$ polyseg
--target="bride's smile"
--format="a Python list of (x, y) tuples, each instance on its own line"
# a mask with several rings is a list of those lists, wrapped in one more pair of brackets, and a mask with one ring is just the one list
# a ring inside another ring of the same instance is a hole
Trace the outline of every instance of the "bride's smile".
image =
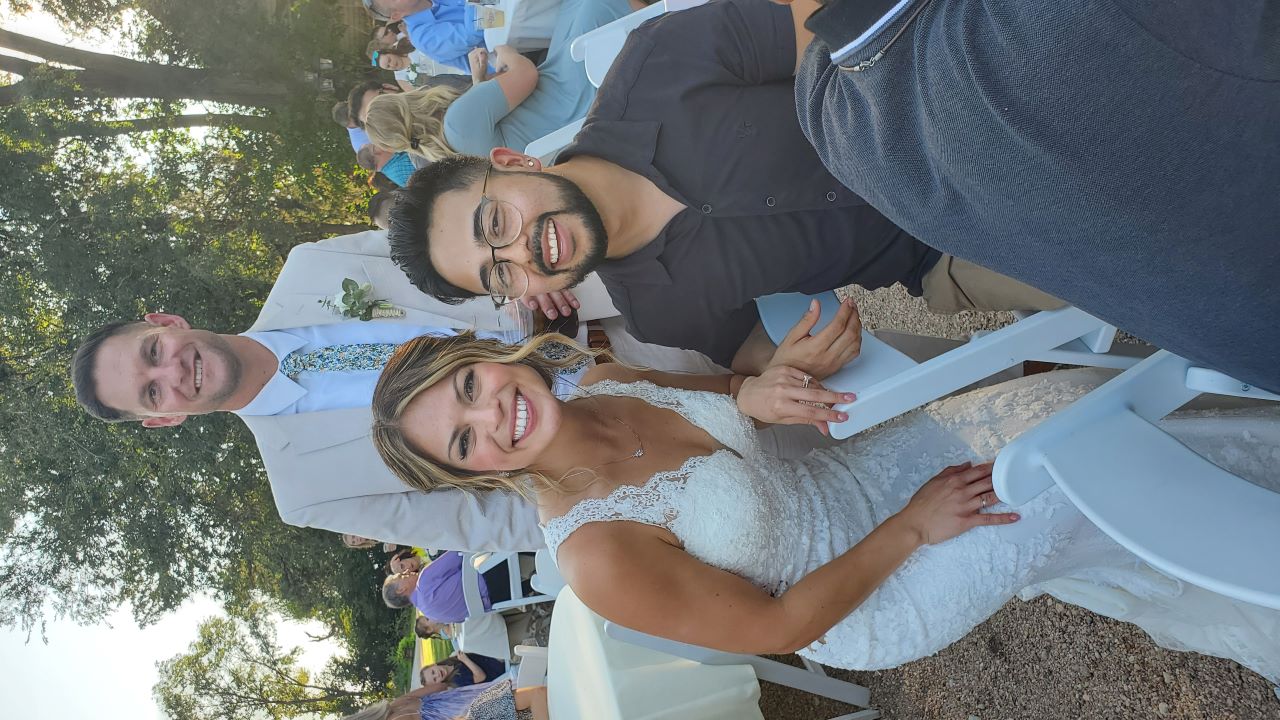
[(410, 401), (404, 410), (405, 436), (409, 442), (429, 455), (457, 468), (474, 472), (519, 470), (533, 464), (554, 440), (561, 422), (561, 405), (536, 371), (521, 364), (475, 363), (460, 367), (445, 380), (421, 392)]

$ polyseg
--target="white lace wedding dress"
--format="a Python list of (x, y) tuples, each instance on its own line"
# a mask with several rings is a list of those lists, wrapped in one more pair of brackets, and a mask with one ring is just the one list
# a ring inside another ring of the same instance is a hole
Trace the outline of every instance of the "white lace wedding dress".
[[(584, 500), (543, 527), (551, 552), (578, 527), (591, 522), (628, 520), (667, 528), (699, 560), (742, 576), (775, 596), (850, 547), (906, 504), (917, 488), (947, 465), (992, 458), (1011, 439), (1106, 379), (1086, 369), (1032, 376), (933, 403), (879, 428), (791, 462), (761, 453), (753, 426), (726, 395), (661, 388), (648, 383), (599, 382), (588, 393), (634, 397), (677, 412), (725, 446), (711, 455), (691, 458), (678, 470), (655, 476), (643, 486), (619, 486), (607, 498)], [(977, 528), (945, 543), (920, 549), (848, 617), (800, 654), (825, 664), (848, 669), (885, 669), (934, 653), (964, 636), (1016, 594), (1028, 598), (1043, 593), (1143, 627), (1160, 645), (1235, 659), (1275, 682), (1280, 679), (1280, 612), (1224, 598), (1161, 574), (1104, 536), (1054, 488), (1018, 510), (1023, 520), (1012, 525)], [(1165, 428), (1193, 449), (1230, 471), (1266, 486), (1280, 464), (1280, 414), (1271, 409), (1181, 415), (1165, 420)]]

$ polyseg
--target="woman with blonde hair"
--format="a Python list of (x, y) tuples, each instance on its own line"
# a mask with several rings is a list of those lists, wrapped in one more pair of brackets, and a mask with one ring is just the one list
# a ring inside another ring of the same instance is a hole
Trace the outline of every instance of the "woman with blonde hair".
[[(580, 64), (571, 59), (569, 46), (576, 37), (619, 18), (644, 5), (638, 0), (565, 0), (561, 3), (546, 59), (538, 66), (506, 44), (495, 48), (492, 57), (483, 47), (472, 51), (469, 56), (474, 87), (441, 108), (436, 104), (419, 104), (411, 108), (418, 114), (415, 122), (404, 119), (403, 114), (408, 105), (393, 106), (378, 99), (371, 103), (365, 125), (372, 142), (388, 149), (408, 149), (416, 139), (418, 155), (433, 161), (452, 154), (486, 155), (494, 147), (509, 147), (522, 151), (528, 144), (585, 116), (595, 96), (595, 89), (588, 81)], [(375, 113), (386, 112), (385, 122), (375, 122)], [(490, 65), (498, 69), (495, 75), (489, 73)]]
[(447, 109), (462, 93), (451, 86), (436, 85), (409, 92), (379, 95), (369, 103), (364, 127), (374, 145), (390, 152), (405, 152), (433, 162), (456, 153), (444, 138), (443, 118)]
[[(643, 632), (741, 654), (792, 653), (845, 669), (883, 669), (928, 656), (957, 641), (1016, 595), (1026, 598), (1044, 593), (1141, 626), (1163, 645), (1235, 659), (1274, 681), (1280, 678), (1280, 612), (1213, 594), (1160, 573), (1105, 536), (1054, 487), (1013, 513), (994, 495), (988, 458), (1021, 433), (1107, 379), (1097, 370), (1064, 371), (1027, 377), (932, 403), (871, 431), (797, 460), (781, 460), (762, 451), (751, 421), (820, 424), (845, 416), (825, 404), (851, 402), (787, 364), (809, 341), (803, 322), (781, 343), (768, 369), (759, 377), (679, 375), (601, 363), (586, 373), (579, 397), (561, 402), (547, 382), (559, 362), (537, 355), (540, 338), (517, 348), (464, 335), (404, 343), (386, 365), (372, 398), (373, 442), (392, 471), (414, 488), (510, 489), (535, 498), (545, 538), (567, 582), (584, 603), (605, 618)], [(1218, 465), (1268, 487), (1280, 436), (1280, 415), (1273, 407), (1223, 414), (1174, 416), (1163, 423), (1168, 432)]]

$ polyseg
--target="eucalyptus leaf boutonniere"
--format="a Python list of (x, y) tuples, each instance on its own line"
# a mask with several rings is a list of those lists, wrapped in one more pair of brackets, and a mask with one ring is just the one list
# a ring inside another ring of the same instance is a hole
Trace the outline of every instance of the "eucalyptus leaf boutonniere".
[(368, 283), (362, 285), (349, 278), (344, 278), (340, 291), (331, 298), (325, 298), (317, 301), (323, 306), (345, 317), (368, 321), (373, 319), (398, 318), (405, 316), (405, 311), (385, 300), (372, 298), (373, 287)]

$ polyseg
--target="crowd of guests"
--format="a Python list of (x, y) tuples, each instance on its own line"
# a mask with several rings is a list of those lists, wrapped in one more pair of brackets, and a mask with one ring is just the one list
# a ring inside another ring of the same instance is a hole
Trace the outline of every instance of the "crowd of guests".
[[(896, 3), (874, 32), (825, 22), (817, 1), (718, 0), (647, 22), (629, 36), (597, 94), (581, 72), (562, 73), (567, 41), (633, 6), (566, 0), (542, 65), (505, 49), (483, 52), (462, 0), (365, 0), (384, 23), (369, 61), (398, 67), (408, 47), (467, 73), (429, 75), (418, 62), (411, 84), (365, 82), (333, 111), (367, 165), (405, 184), (376, 209), (390, 230), (327, 239), (293, 249), (255, 324), (241, 334), (211, 334), (167, 312), (102, 327), (83, 342), (72, 363), (78, 402), (95, 417), (161, 429), (209, 412), (236, 412), (254, 433), (284, 521), (449, 550), (551, 550), (570, 586), (593, 611), (635, 630), (735, 652), (790, 652), (850, 670), (898, 666), (952, 644), (1014, 596), (1043, 592), (1138, 625), (1164, 645), (1230, 658), (1280, 682), (1280, 626), (1275, 611), (1195, 588), (1158, 572), (1104, 536), (1055, 487), (1014, 513), (994, 495), (989, 458), (1020, 433), (1099, 384), (1096, 373), (1055, 373), (943, 400), (838, 446), (821, 436), (855, 398), (821, 385), (860, 351), (861, 325), (851, 302), (826, 319), (815, 304), (777, 344), (765, 333), (754, 299), (776, 293), (901, 285), (936, 310), (1051, 310), (1070, 303), (1171, 351), (1269, 390), (1280, 390), (1280, 295), (1271, 290), (1279, 270), (1280, 50), (1280, 18), (1257, 1), (1202, 9), (1125, 0), (1082, 6), (1011, 0), (994, 16), (977, 0)], [(510, 336), (505, 305), (516, 300), (552, 316), (578, 308), (625, 321), (605, 328), (617, 362), (592, 365), (575, 391), (562, 378), (591, 364), (596, 351)], [(1275, 412), (1209, 417), (1199, 434), (1223, 468), (1266, 486), (1280, 430)], [(460, 561), (448, 555), (424, 567), (401, 557), (383, 588), (388, 605), (427, 604), (423, 632), (440, 632), (459, 612), (456, 596), (421, 579), (451, 576)], [(397, 317), (352, 322), (318, 307), (350, 278), (367, 278)], [(550, 167), (520, 150), (590, 105), (581, 130)], [(463, 698), (456, 688), (395, 701), (378, 718), (394, 717), (404, 701), (425, 720), (429, 696)], [(500, 685), (472, 691), (510, 709), (539, 707)], [(608, 298), (579, 302), (590, 277), (602, 283)], [(779, 440), (783, 424), (807, 431), (791, 446)]]
[[(497, 147), (523, 148), (530, 143), (584, 117), (596, 94), (582, 67), (569, 56), (572, 40), (643, 6), (641, 0), (563, 0), (547, 50), (522, 53), (507, 44), (486, 50), (483, 34), (475, 27), (474, 7), (462, 2), (399, 2), (395, 0), (366, 0), (365, 6), (376, 25), (366, 50), (371, 66), (394, 72), (395, 83), (368, 81), (350, 89), (347, 100), (333, 105), (333, 120), (347, 130), (360, 167), (370, 172), (380, 191), (406, 186), (413, 171), (434, 161), (457, 154), (485, 154)], [(385, 198), (369, 208), (370, 221), (379, 227), (385, 216), (378, 211)]]
[[(495, 718), (508, 717), (504, 713), (506, 704), (513, 702), (517, 717), (545, 718), (545, 686), (512, 691), (507, 674), (508, 660), (477, 653), (468, 653), (461, 646), (458, 628), (471, 617), (464, 597), (462, 565), (465, 559), (462, 553), (450, 551), (431, 553), (344, 532), (339, 538), (345, 547), (356, 550), (382, 550), (386, 575), (382, 588), (382, 598), (388, 609), (399, 610), (412, 607), (419, 613), (415, 620), (414, 633), (421, 640), (442, 639), (454, 644), (453, 655), (418, 669), (419, 687), (386, 705), (389, 713), (401, 706), (414, 708), (422, 718), (452, 719), (465, 713), (470, 717), (483, 717), (481, 711)], [(493, 604), (510, 600), (509, 574), (505, 565), (500, 564), (475, 578), (484, 612), (492, 611)], [(368, 711), (381, 718), (382, 703), (349, 719), (365, 718)], [(533, 592), (526, 579), (522, 591), (527, 595)]]

